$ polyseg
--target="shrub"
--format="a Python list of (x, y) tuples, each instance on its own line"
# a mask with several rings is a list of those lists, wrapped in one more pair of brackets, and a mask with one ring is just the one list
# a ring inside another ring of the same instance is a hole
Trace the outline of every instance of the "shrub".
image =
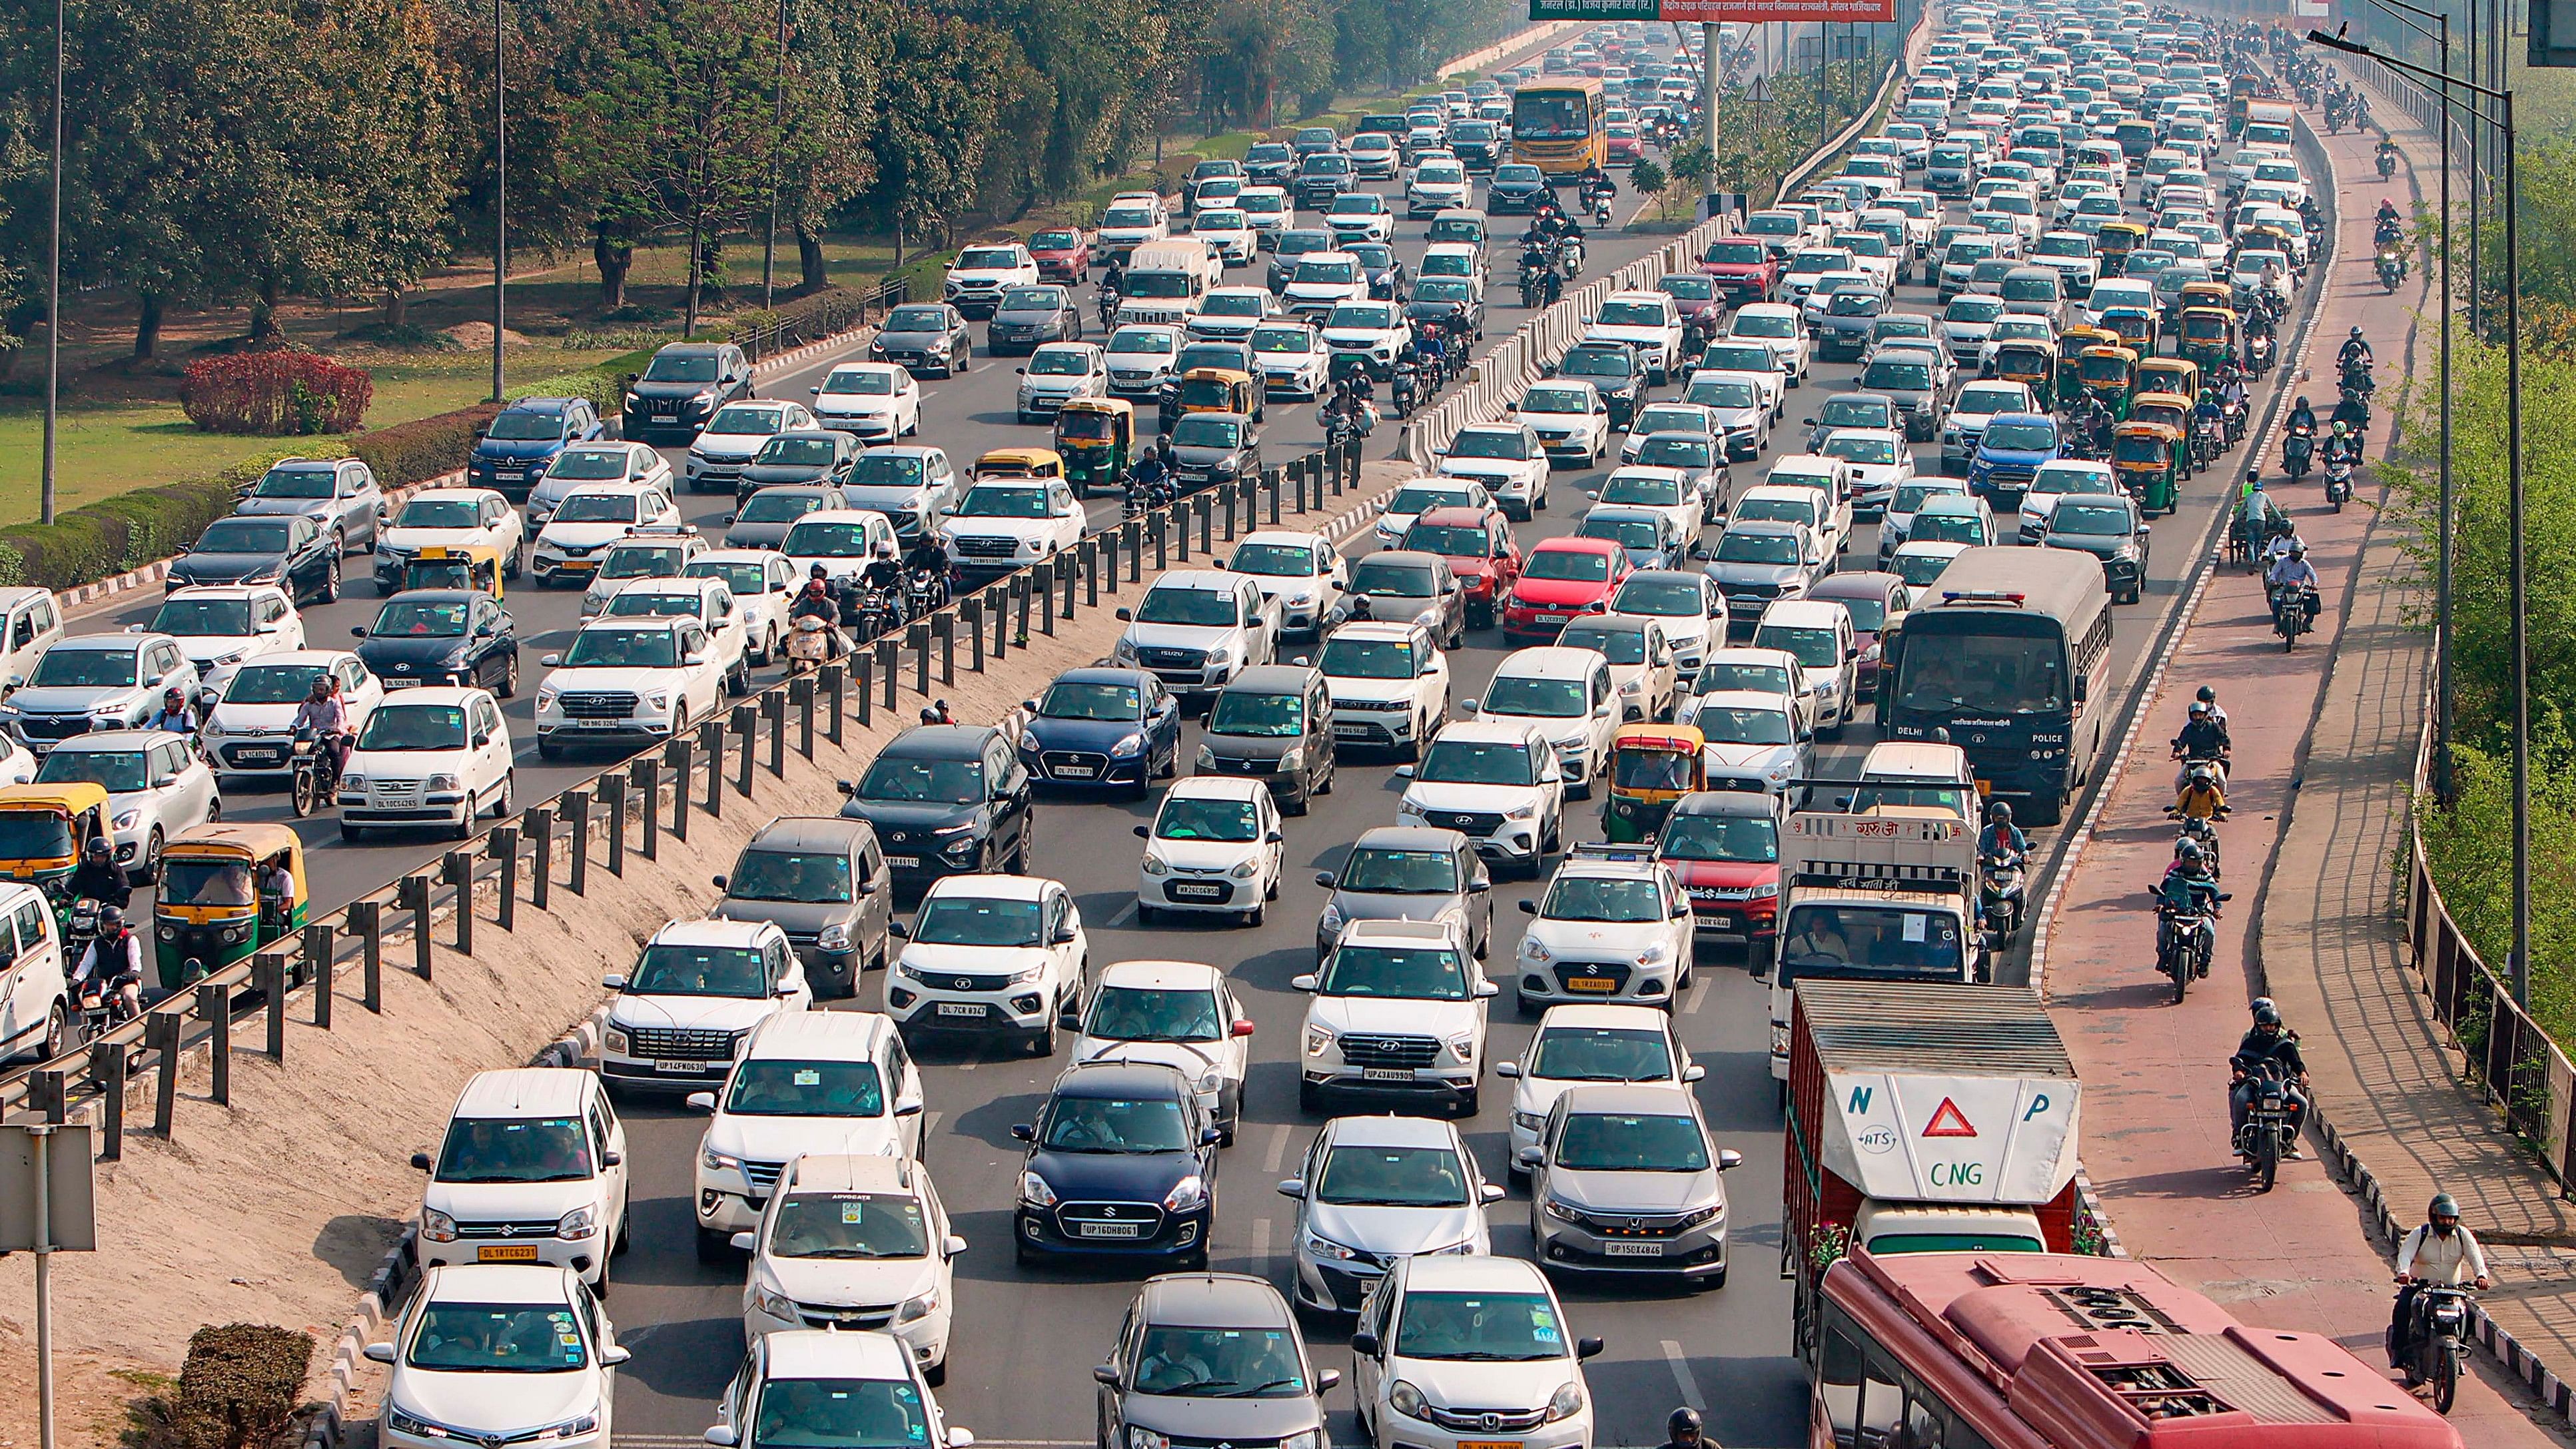
[(189, 364), (179, 391), (183, 409), (192, 422), (206, 431), (277, 436), (347, 432), (357, 426), (373, 396), (370, 374), (314, 354), (273, 350), (206, 357)]
[(153, 1396), (138, 1414), (141, 1443), (149, 1449), (267, 1449), (279, 1443), (294, 1420), (315, 1346), (311, 1334), (263, 1325), (237, 1323), (201, 1328), (193, 1336), (174, 1392)]
[(487, 402), (361, 434), (352, 441), (351, 453), (369, 465), (382, 486), (390, 489), (418, 483), (464, 467), (475, 443), (477, 431), (487, 427), (499, 408)]

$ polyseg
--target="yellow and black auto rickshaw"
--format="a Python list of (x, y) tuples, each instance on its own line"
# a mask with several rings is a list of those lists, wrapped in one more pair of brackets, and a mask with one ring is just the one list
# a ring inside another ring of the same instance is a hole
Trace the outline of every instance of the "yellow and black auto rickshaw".
[(1020, 478), (1061, 479), (1067, 476), (1063, 459), (1053, 448), (1009, 447), (989, 450), (977, 459), (971, 476), (978, 480), (990, 478)]
[(1204, 367), (1192, 369), (1168, 387), (1163, 396), (1158, 419), (1160, 429), (1167, 434), (1179, 417), (1196, 412), (1232, 413), (1250, 417), (1257, 423), (1266, 417), (1263, 385), (1250, 374), (1228, 368)]
[(2182, 434), (2164, 423), (2128, 422), (2114, 427), (2111, 461), (2114, 472), (2135, 499), (2143, 515), (2174, 511), (2186, 445)]
[(2179, 356), (2214, 370), (2221, 362), (2241, 355), (2238, 315), (2232, 308), (2197, 306), (2183, 309), (2178, 319), (2176, 331)]
[(1705, 788), (1704, 734), (1692, 726), (1642, 723), (1622, 727), (1614, 734), (1607, 771), (1608, 792), (1604, 807), (1604, 837), (1612, 843), (1632, 843), (1653, 839), (1682, 795)]
[(2021, 382), (2029, 387), (2040, 410), (2051, 411), (2056, 407), (2059, 349), (2054, 342), (2035, 339), (2015, 339), (1998, 344), (1995, 362), (1996, 375), (2000, 380)]
[(2192, 402), (2198, 399), (2202, 384), (2200, 364), (2184, 358), (2143, 357), (2136, 367), (2135, 390), (2140, 395), (2153, 392), (2174, 394)]
[(2145, 243), (2150, 233), (2145, 225), (2131, 221), (2115, 220), (2104, 223), (2096, 234), (2096, 253), (2101, 277), (2107, 279), (2123, 276), (2128, 257)]
[(505, 564), (498, 550), (489, 544), (427, 545), (404, 564), (399, 590), (428, 589), (449, 589), (482, 591), (496, 599), (502, 598)]
[(79, 863), (86, 845), (93, 840), (113, 841), (108, 813), (109, 795), (103, 786), (88, 781), (47, 784), (24, 784), (0, 788), (0, 877), (48, 888), (67, 880)]
[(2118, 334), (2088, 324), (2062, 328), (2058, 337), (2058, 378), (2056, 397), (2060, 405), (2071, 405), (2081, 394), (2083, 384), (2081, 372), (2082, 353), (2089, 347), (2122, 345)]
[(2093, 346), (2085, 348), (2079, 360), (2079, 372), (2084, 390), (2103, 401), (2115, 420), (2125, 421), (2129, 414), (2134, 395), (2137, 352), (2124, 346)]
[(1128, 400), (1113, 398), (1079, 398), (1067, 400), (1058, 411), (1054, 426), (1055, 449), (1064, 462), (1065, 476), (1079, 497), (1122, 488), (1134, 455), (1134, 407)]
[(277, 824), (206, 824), (185, 831), (165, 844), (153, 932), (161, 987), (175, 992), (196, 979), (294, 937), (307, 922), (308, 890), (300, 838), (288, 827)]
[(2101, 326), (2119, 337), (2119, 346), (2128, 348), (2143, 358), (2154, 356), (2158, 341), (2157, 318), (2151, 310), (2141, 307), (2116, 306), (2105, 308), (2100, 314)]

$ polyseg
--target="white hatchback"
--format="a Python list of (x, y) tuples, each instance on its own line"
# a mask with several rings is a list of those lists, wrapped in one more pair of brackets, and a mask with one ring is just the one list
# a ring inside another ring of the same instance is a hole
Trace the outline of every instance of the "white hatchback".
[(437, 1266), (428, 1271), (388, 1341), (368, 1343), (363, 1356), (391, 1367), (377, 1416), (376, 1443), (390, 1449), (452, 1449), (457, 1444), (542, 1442), (565, 1449), (591, 1449), (611, 1442), (614, 1370), (629, 1360), (593, 1292), (569, 1270), (532, 1263)]
[(1204, 775), (1175, 780), (1150, 824), (1133, 827), (1144, 844), (1136, 890), (1138, 924), (1151, 925), (1160, 913), (1220, 913), (1252, 926), (1261, 923), (1266, 903), (1277, 898), (1284, 870), (1284, 829), (1269, 787), (1260, 780)]
[(732, 1235), (732, 1246), (752, 1256), (741, 1310), (746, 1343), (782, 1329), (883, 1327), (909, 1348), (929, 1385), (944, 1383), (955, 1304), (953, 1262), (968, 1245), (957, 1235), (925, 1165), (897, 1157), (837, 1153), (802, 1155), (788, 1163), (756, 1228)]
[(354, 842), (375, 826), (440, 825), (459, 839), (471, 838), (477, 815), (507, 816), (514, 800), (514, 759), (508, 727), (490, 691), (474, 688), (438, 686), (409, 689), (375, 709), (357, 735), (338, 787), (342, 839)]

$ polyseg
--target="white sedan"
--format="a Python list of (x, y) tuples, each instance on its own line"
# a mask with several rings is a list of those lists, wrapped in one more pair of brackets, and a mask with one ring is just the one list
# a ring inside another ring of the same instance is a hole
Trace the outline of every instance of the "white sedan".
[(1555, 378), (1531, 387), (1512, 409), (1537, 434), (1551, 461), (1566, 461), (1586, 469), (1596, 466), (1609, 451), (1611, 426), (1607, 405), (1590, 382), (1578, 379)]
[(1841, 459), (1851, 464), (1856, 480), (1854, 503), (1857, 508), (1883, 507), (1899, 485), (1915, 476), (1915, 459), (1902, 431), (1893, 429), (1839, 428), (1828, 434), (1818, 451), (1827, 456)]
[(865, 443), (888, 443), (919, 432), (922, 389), (907, 369), (894, 363), (853, 362), (835, 366), (822, 385), (809, 389), (817, 419), (823, 427), (851, 433)]
[(1758, 343), (1770, 351), (1793, 388), (1799, 386), (1808, 375), (1812, 359), (1809, 336), (1797, 306), (1783, 303), (1755, 303), (1742, 306), (1729, 322), (1728, 340)]
[(1318, 397), (1328, 384), (1330, 352), (1313, 328), (1300, 321), (1281, 320), (1256, 326), (1251, 337), (1252, 353), (1266, 391), (1311, 398)]

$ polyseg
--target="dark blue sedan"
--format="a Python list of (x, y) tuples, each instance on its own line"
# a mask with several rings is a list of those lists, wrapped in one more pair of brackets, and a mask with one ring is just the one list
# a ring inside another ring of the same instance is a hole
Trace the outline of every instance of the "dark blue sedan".
[(1068, 789), (1118, 789), (1144, 799), (1154, 778), (1178, 775), (1181, 713), (1176, 700), (1153, 673), (1129, 668), (1085, 667), (1062, 673), (1040, 698), (1026, 702), (1030, 719), (1018, 745), (1021, 761), (1036, 781)]
[(1191, 1079), (1164, 1063), (1094, 1062), (1073, 1067), (1056, 1080), (1039, 1122), (1013, 1126), (1013, 1137), (1029, 1144), (1014, 1220), (1015, 1255), (1022, 1266), (1058, 1254), (1177, 1258), (1188, 1269), (1205, 1269), (1213, 1217), (1219, 1130), (1200, 1103)]

